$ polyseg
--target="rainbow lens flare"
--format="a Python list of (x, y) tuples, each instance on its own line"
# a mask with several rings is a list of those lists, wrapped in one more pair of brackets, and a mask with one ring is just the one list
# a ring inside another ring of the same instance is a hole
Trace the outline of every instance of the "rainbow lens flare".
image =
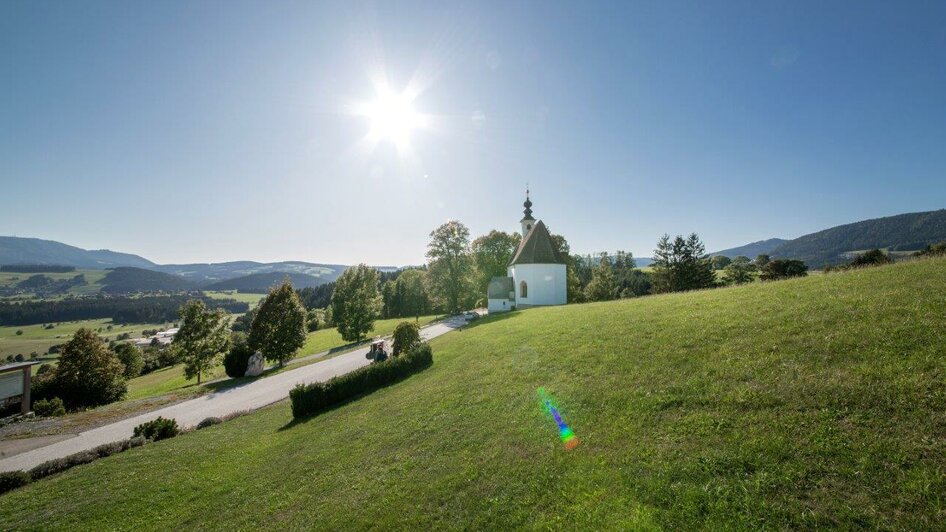
[(563, 421), (550, 395), (541, 386), (538, 390), (538, 394), (547, 413), (552, 416), (559, 428), (560, 433), (560, 437), (567, 451), (575, 448), (579, 445), (580, 441), (575, 435), (573, 431)]

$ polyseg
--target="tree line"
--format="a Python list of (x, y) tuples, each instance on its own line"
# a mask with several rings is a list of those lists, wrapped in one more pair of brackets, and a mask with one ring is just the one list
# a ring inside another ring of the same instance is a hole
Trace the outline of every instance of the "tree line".
[[(115, 323), (157, 323), (173, 321), (177, 318), (178, 310), (185, 302), (193, 298), (183, 295), (169, 295), (167, 296), (143, 296), (139, 297), (113, 296), (86, 297), (44, 301), (0, 302), (0, 325), (27, 325), (56, 322), (109, 318)], [(200, 296), (200, 298), (208, 307), (221, 309), (233, 313), (247, 312), (249, 304), (231, 299), (216, 299)]]

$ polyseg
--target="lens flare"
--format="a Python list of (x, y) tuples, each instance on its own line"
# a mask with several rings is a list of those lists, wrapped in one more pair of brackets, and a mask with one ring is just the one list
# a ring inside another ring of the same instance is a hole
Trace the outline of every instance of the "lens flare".
[(580, 444), (580, 440), (575, 435), (573, 431), (564, 423), (552, 398), (545, 390), (543, 386), (538, 389), (538, 394), (546, 413), (552, 416), (558, 426), (560, 434), (560, 438), (564, 445), (566, 451), (572, 450)]

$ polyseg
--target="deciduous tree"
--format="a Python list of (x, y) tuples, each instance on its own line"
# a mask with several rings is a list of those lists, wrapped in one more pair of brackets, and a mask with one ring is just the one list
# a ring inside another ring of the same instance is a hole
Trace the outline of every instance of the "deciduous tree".
[(379, 288), (379, 275), (377, 270), (366, 265), (360, 264), (349, 268), (336, 280), (336, 284), (332, 297), (332, 316), (343, 339), (347, 341), (357, 341), (363, 339), (373, 329), (374, 323), (381, 310), (382, 300)]
[(303, 346), (307, 335), (307, 314), (298, 294), (293, 288), (291, 282), (286, 280), (280, 285), (273, 288), (257, 308), (250, 330), (248, 341), (250, 347), (261, 352), (267, 360), (277, 362), (282, 366)]
[(190, 379), (196, 377), (199, 385), (203, 374), (208, 373), (217, 363), (219, 355), (227, 349), (229, 341), (229, 322), (228, 315), (221, 309), (211, 310), (200, 300), (190, 300), (180, 310), (181, 325), (173, 340), (172, 347), (184, 363), (185, 378)]
[(126, 381), (123, 374), (124, 367), (115, 354), (109, 350), (105, 341), (90, 329), (80, 328), (62, 348), (58, 366), (52, 378), (54, 383), (52, 395), (59, 396), (70, 409), (103, 405), (122, 399), (127, 391)]
[(470, 256), (469, 230), (459, 221), (450, 221), (443, 224), (430, 233), (427, 255), (428, 261), (428, 282), (432, 289), (432, 293), (441, 300), (445, 309), (449, 312), (459, 312), (470, 300), (473, 294), (472, 285), (473, 261)]
[(476, 239), (471, 243), (471, 251), (476, 273), (476, 285), (475, 290), (478, 295), (486, 293), (490, 281), (494, 276), (507, 276), (507, 268), (520, 242), (521, 238), (518, 233), (506, 233), (501, 231), (493, 230), (487, 234)]

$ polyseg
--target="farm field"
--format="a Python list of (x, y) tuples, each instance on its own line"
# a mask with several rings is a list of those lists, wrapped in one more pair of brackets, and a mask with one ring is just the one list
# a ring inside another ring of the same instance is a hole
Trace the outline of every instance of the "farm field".
[[(100, 460), (0, 496), (0, 527), (58, 530), (116, 528), (154, 529), (170, 522), (184, 528), (364, 528), (793, 529), (836, 528), (935, 529), (946, 518), (946, 299), (946, 259), (935, 259), (764, 284), (592, 304), (542, 308), (486, 318), (433, 341), (435, 364), (424, 372), (318, 416), (294, 422), (285, 402), (204, 430)], [(535, 393), (542, 386), (555, 397), (562, 415), (582, 444), (567, 452)]]
[(107, 270), (77, 269), (75, 271), (62, 273), (58, 272), (25, 273), (17, 272), (0, 272), (0, 288), (7, 287), (12, 287), (34, 275), (43, 275), (57, 281), (71, 279), (78, 275), (84, 275), (86, 283), (85, 285), (71, 287), (66, 294), (75, 295), (84, 295), (95, 294), (101, 290), (102, 285), (98, 284), (105, 277), (108, 272)]
[[(19, 326), (0, 326), (0, 358), (6, 359), (8, 355), (22, 354), (28, 359), (31, 352), (36, 352), (41, 359), (53, 345), (62, 344), (68, 341), (79, 328), (90, 328), (99, 332), (100, 336), (113, 340), (119, 335), (126, 332), (131, 334), (131, 338), (142, 338), (142, 331), (149, 329), (165, 329), (170, 327), (173, 323), (147, 324), (128, 324), (124, 326), (112, 323), (110, 319), (101, 319), (54, 323), (52, 329), (45, 329), (42, 324)], [(19, 330), (23, 331), (22, 335), (15, 334)], [(109, 325), (112, 329), (108, 330)]]
[(249, 304), (251, 310), (256, 307), (261, 300), (266, 297), (266, 294), (244, 293), (233, 291), (204, 291), (203, 294), (214, 299), (231, 299)]

